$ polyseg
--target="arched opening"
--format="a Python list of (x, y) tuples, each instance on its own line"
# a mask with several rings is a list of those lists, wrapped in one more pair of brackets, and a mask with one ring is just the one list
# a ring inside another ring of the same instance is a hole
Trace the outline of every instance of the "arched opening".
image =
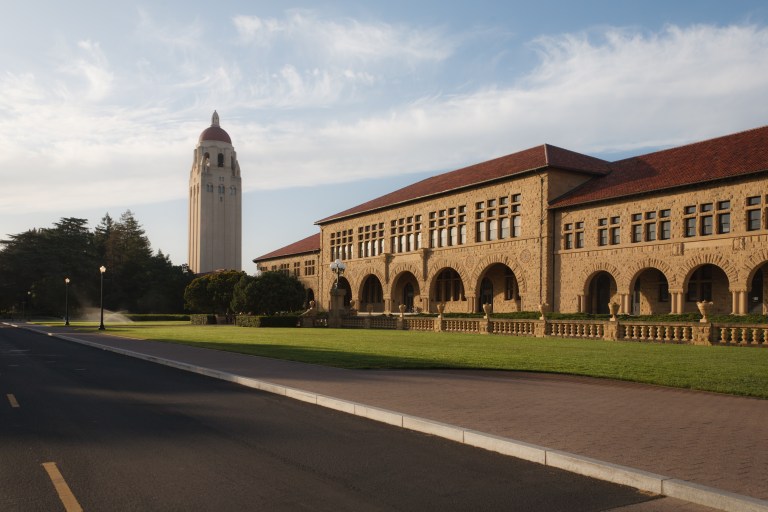
[(345, 290), (344, 299), (344, 307), (349, 308), (352, 294), (351, 286), (348, 280), (344, 277), (340, 276), (338, 280), (338, 289)]
[(617, 287), (616, 282), (612, 275), (605, 271), (601, 271), (593, 276), (589, 286), (589, 294), (587, 302), (587, 312), (594, 314), (609, 314), (609, 304), (612, 298), (617, 293)]
[(419, 304), (419, 298), (420, 291), (418, 281), (413, 273), (406, 271), (399, 274), (394, 278), (392, 288), (392, 311), (399, 311), (399, 304), (405, 304), (407, 312), (416, 312), (420, 309)]
[(730, 314), (732, 306), (732, 301), (729, 289), (729, 281), (727, 276), (723, 270), (717, 266), (712, 264), (704, 264), (694, 269), (688, 278), (686, 288), (684, 312), (698, 312), (696, 302), (703, 301), (713, 301), (712, 312), (718, 314)]
[(369, 275), (364, 281), (360, 297), (360, 311), (368, 311), (370, 305), (372, 311), (377, 312), (384, 312), (383, 290), (380, 280), (374, 275)]
[(408, 312), (414, 312), (414, 304), (415, 290), (413, 284), (409, 282), (403, 287), (403, 291), (401, 304), (405, 304), (405, 310)]
[(481, 282), (480, 288), (479, 303), (479, 307), (478, 311), (482, 311), (482, 306), (485, 304), (490, 304), (492, 309), (493, 305), (494, 294), (493, 291), (493, 283), (488, 277), (484, 277)]
[(315, 296), (314, 292), (311, 288), (307, 288), (306, 291), (306, 300), (305, 298), (306, 304), (306, 308), (310, 308), (310, 303), (311, 301), (315, 301)]
[(218, 167), (224, 167), (224, 154), (219, 152), (217, 160)]
[(636, 276), (632, 290), (632, 296), (631, 315), (665, 314), (670, 312), (671, 307), (668, 281), (664, 273), (655, 268), (648, 268), (643, 270)]
[(483, 312), (482, 305), (487, 303), (491, 305), (492, 311), (499, 312), (509, 312), (520, 311), (520, 298), (518, 282), (516, 277), (511, 268), (504, 264), (500, 263), (495, 263), (487, 267), (480, 276), (480, 279), (476, 294), (478, 299), (474, 309), (478, 312)]
[(756, 271), (751, 281), (748, 296), (748, 313), (759, 314), (768, 314), (768, 297), (766, 297), (766, 291), (768, 291), (768, 264), (765, 264)]
[(449, 267), (440, 271), (435, 278), (433, 286), (432, 300), (437, 304), (442, 303), (446, 303), (446, 312), (454, 312), (462, 310), (456, 303), (466, 301), (463, 282), (459, 274), (455, 269)]

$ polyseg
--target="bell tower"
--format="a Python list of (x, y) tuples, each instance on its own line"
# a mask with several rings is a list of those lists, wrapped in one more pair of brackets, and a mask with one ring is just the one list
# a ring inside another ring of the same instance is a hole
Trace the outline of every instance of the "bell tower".
[(194, 151), (189, 183), (189, 227), (188, 262), (190, 270), (196, 273), (205, 273), (217, 270), (241, 270), (242, 236), (242, 192), (240, 170), (235, 151), (228, 133), (220, 127), (219, 114), (214, 110), (210, 126), (201, 133), (196, 147)]

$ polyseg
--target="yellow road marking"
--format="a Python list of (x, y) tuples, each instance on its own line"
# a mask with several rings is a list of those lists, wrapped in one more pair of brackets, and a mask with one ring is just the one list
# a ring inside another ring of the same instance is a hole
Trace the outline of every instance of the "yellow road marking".
[(69, 512), (81, 512), (83, 510), (58, 469), (55, 462), (48, 462), (42, 464), (53, 484), (66, 511)]
[(7, 397), (9, 401), (12, 408), (19, 408), (20, 406), (17, 400), (13, 394), (7, 394)]

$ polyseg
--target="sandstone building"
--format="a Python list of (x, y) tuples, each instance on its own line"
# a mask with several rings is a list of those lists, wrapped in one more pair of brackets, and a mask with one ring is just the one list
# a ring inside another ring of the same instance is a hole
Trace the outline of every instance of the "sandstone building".
[(318, 221), (320, 233), (252, 260), (262, 269), (292, 273), (301, 279), (321, 308), (328, 308), (335, 276), (328, 267), (338, 257), (348, 268), (339, 283), (359, 311), (396, 312), (401, 303), (410, 311), (435, 311), (438, 303), (445, 303), (445, 312), (476, 312), (487, 302), (495, 312), (536, 311), (542, 302), (559, 312), (606, 313), (610, 302), (617, 302), (623, 315), (696, 312), (696, 301), (713, 300), (715, 313), (768, 313), (768, 126), (688, 145), (610, 162), (546, 144), (426, 179)]
[(214, 110), (211, 125), (202, 132), (194, 151), (189, 183), (189, 218), (188, 261), (190, 270), (196, 273), (205, 273), (217, 270), (241, 270), (242, 234), (241, 180), (239, 163), (229, 134), (220, 127), (219, 114)]

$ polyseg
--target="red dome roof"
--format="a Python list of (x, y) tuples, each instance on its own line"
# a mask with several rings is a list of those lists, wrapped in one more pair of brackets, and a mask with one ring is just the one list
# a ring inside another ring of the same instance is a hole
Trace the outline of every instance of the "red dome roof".
[(211, 126), (202, 132), (199, 138), (199, 142), (208, 141), (217, 141), (231, 144), (231, 139), (227, 132), (220, 127), (218, 112), (214, 111), (211, 121)]
[(199, 142), (208, 141), (216, 141), (223, 142), (231, 144), (232, 142), (230, 137), (227, 132), (218, 126), (210, 126), (204, 130), (201, 134), (199, 138)]

